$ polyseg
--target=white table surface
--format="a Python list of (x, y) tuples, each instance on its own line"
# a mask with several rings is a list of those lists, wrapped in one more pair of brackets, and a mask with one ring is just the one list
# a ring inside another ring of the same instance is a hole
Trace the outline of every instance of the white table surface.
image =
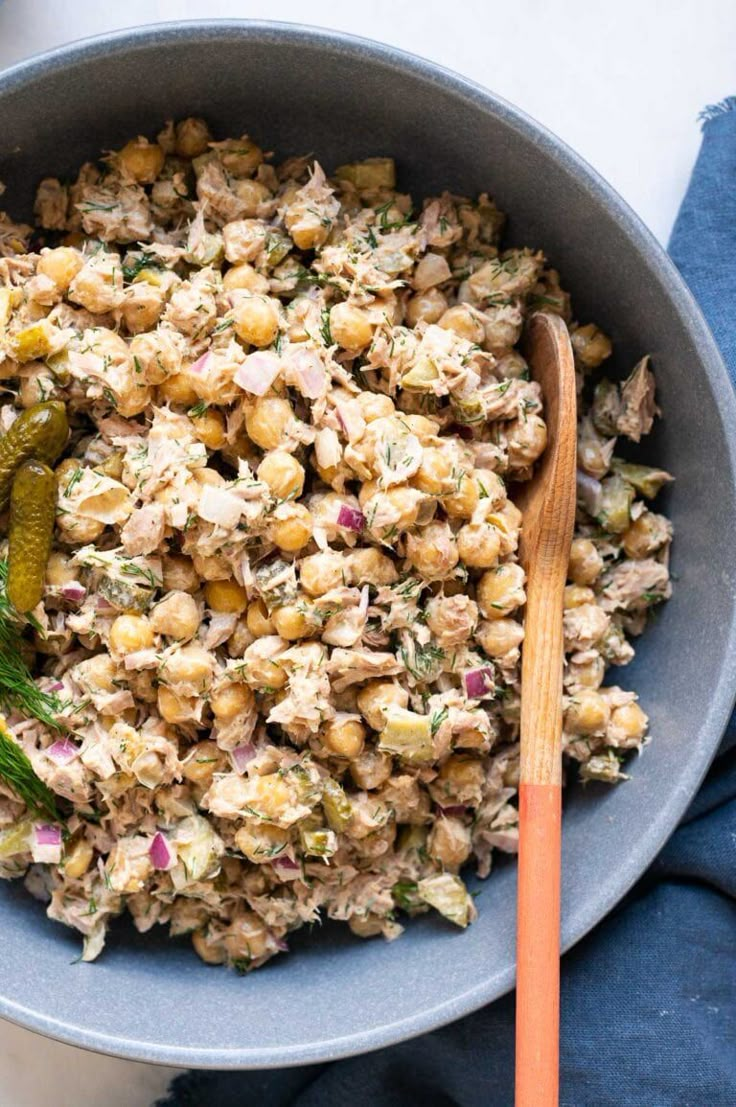
[[(312, 0), (310, 6), (296, 0), (124, 0), (8, 0), (0, 6), (0, 67), (75, 38), (142, 23), (204, 17), (245, 17), (310, 22), (386, 41), (435, 60), (492, 88), (558, 133), (610, 181), (664, 243), (667, 239), (699, 144), (696, 116), (701, 107), (736, 92), (736, 4), (731, 0), (581, 0), (514, 0), (510, 4), (493, 0), (361, 0)], [(0, 1022), (0, 1103), (11, 1107), (149, 1107), (165, 1087), (173, 1071), (96, 1056), (54, 1043)]]

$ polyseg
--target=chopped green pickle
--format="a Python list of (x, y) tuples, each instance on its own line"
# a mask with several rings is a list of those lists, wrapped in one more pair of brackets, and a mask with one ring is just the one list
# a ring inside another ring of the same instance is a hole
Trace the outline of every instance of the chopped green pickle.
[(52, 401), (34, 405), (25, 410), (16, 420), (5, 435), (0, 438), (0, 511), (8, 505), (13, 478), (18, 467), (31, 458), (49, 465), (54, 463), (60, 454), (68, 438), (68, 425), (64, 403)]
[(42, 599), (54, 525), (56, 498), (56, 478), (52, 470), (46, 465), (35, 460), (29, 460), (20, 465), (12, 484), (9, 532), (7, 594), (16, 611), (25, 614), (32, 610)]
[(424, 879), (418, 882), (417, 891), (419, 898), (456, 925), (465, 928), (473, 917), (473, 905), (464, 883), (460, 878), (449, 873), (441, 873)]

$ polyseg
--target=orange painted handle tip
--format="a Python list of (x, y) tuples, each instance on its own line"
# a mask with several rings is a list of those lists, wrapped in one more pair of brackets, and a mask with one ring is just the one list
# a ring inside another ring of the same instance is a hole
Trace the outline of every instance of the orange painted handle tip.
[(559, 1015), (561, 787), (557, 784), (534, 784), (522, 783), (519, 790), (520, 806), (517, 929), (516, 1057), (516, 1107), (557, 1107), (559, 1095)]

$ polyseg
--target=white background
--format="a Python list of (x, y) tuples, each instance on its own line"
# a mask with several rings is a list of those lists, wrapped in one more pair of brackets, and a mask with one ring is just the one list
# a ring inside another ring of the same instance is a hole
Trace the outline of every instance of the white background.
[[(736, 3), (732, 0), (616, 0), (413, 0), (249, 0), (123, 0), (8, 0), (0, 6), (0, 67), (63, 42), (115, 28), (180, 18), (235, 17), (306, 21), (380, 39), (435, 60), (493, 89), (557, 132), (614, 185), (663, 242), (667, 240), (699, 144), (696, 116), (702, 106), (736, 93)], [(169, 1081), (170, 1071), (94, 1056), (52, 1043), (5, 1024), (0, 1024), (0, 1102), (6, 1107), (148, 1107)]]

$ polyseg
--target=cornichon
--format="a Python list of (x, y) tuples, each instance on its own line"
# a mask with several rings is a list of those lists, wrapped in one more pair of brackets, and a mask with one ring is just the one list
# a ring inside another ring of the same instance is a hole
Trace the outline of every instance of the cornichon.
[(11, 602), (19, 613), (28, 613), (39, 603), (43, 595), (46, 571), (52, 540), (56, 501), (56, 479), (52, 470), (44, 463), (32, 459), (24, 462), (17, 471), (13, 481), (10, 499), (7, 594)]
[(0, 511), (7, 507), (14, 475), (19, 466), (31, 458), (46, 464), (52, 464), (59, 456), (67, 440), (69, 430), (64, 403), (51, 401), (31, 406), (19, 416), (4, 436), (0, 438)]

